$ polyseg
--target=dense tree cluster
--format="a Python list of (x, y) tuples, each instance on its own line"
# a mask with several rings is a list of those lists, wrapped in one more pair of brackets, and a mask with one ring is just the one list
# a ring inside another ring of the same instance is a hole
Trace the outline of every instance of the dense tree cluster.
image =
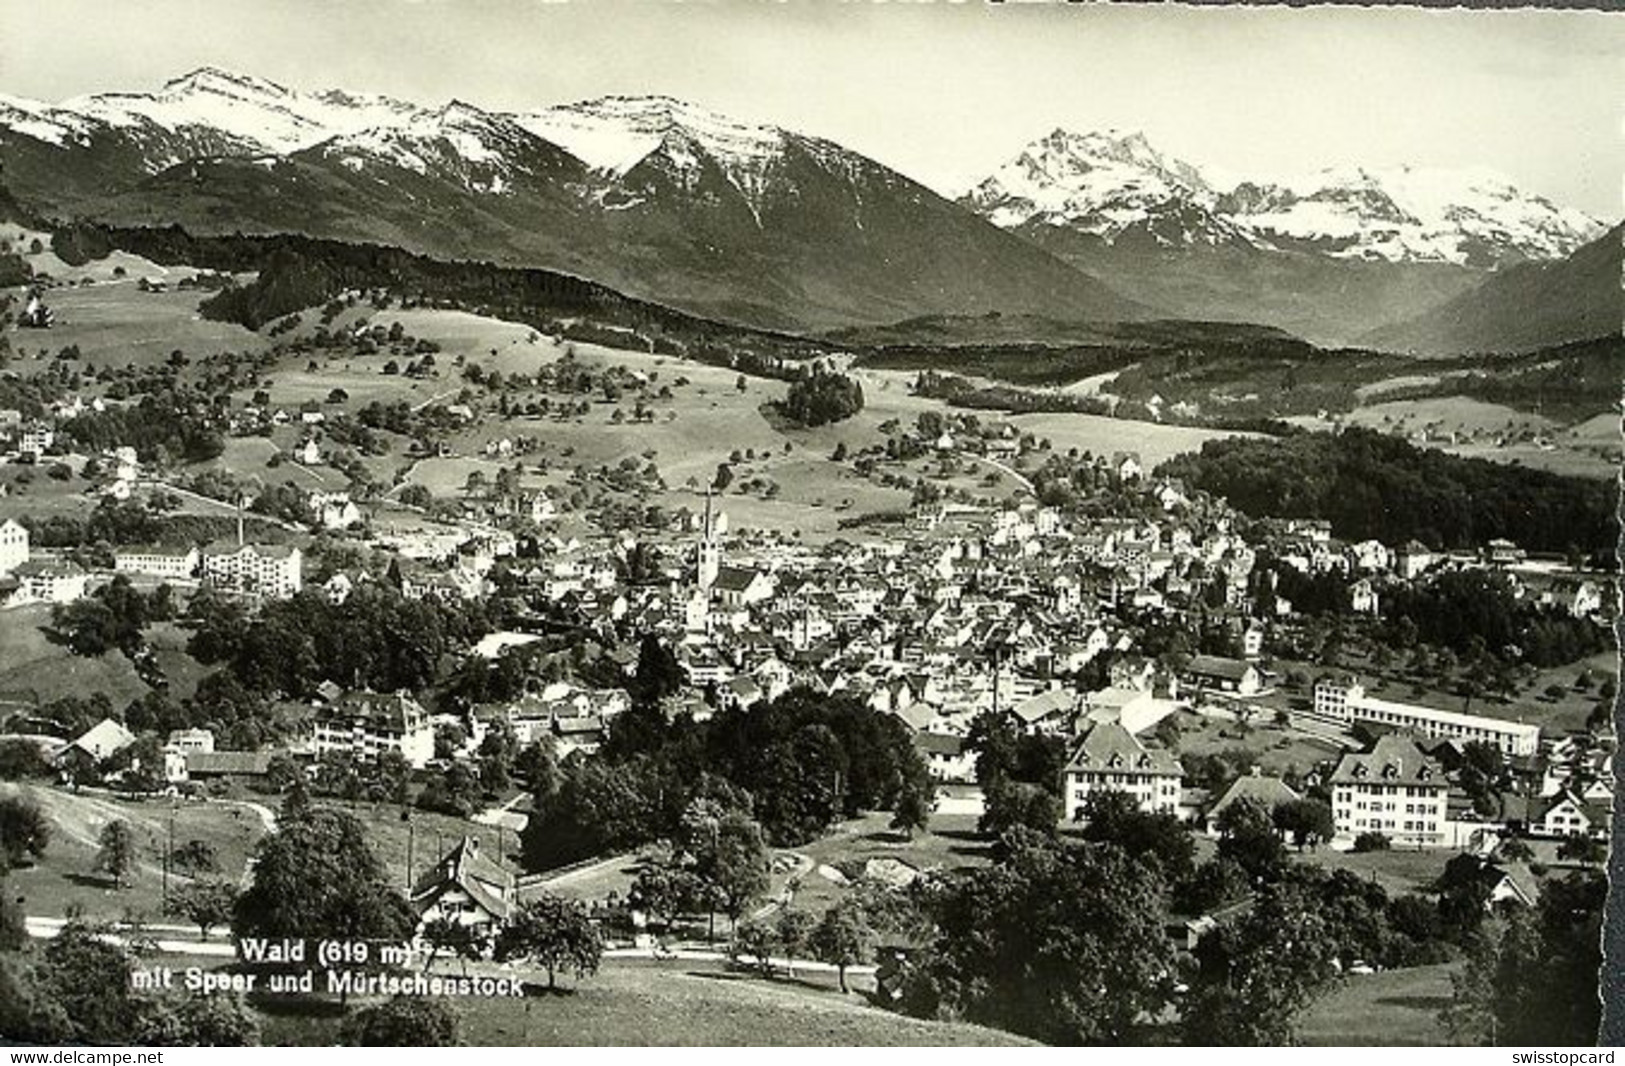
[(375, 583), (359, 588), (341, 604), (333, 604), (317, 590), (307, 590), (287, 600), (268, 603), (256, 617), (249, 619), (238, 602), (203, 591), (189, 605), (197, 627), (187, 650), (202, 663), (225, 663), (250, 692), (307, 695), (326, 679), (385, 692), (426, 689), (434, 683), (442, 656), (465, 645), (485, 632), (478, 608), (426, 600), (407, 600), (386, 583)]
[(118, 574), (109, 583), (98, 588), (89, 596), (69, 604), (53, 606), (50, 627), (53, 638), (65, 643), (76, 655), (97, 656), (116, 648), (134, 660), (145, 649), (144, 628), (153, 622), (173, 620), (176, 612), (172, 590), (166, 583), (144, 594), (134, 587), (127, 575)]
[(657, 706), (643, 702), (618, 718), (609, 744), (592, 760), (567, 760), (550, 793), (538, 792), (523, 838), (527, 866), (537, 870), (673, 837), (691, 800), (708, 795), (722, 799), (726, 806), (749, 810), (775, 845), (788, 846), (811, 840), (837, 819), (876, 809), (894, 809), (907, 793), (928, 789), (926, 770), (901, 723), (846, 696), (821, 697), (806, 689), (794, 689), (776, 700), (744, 711), (725, 711), (702, 723), (683, 717), (669, 723)]
[(28, 1044), (143, 1046), (252, 1046), (259, 1043), (258, 1023), (239, 996), (227, 993), (200, 995), (178, 991), (155, 994), (133, 989), (131, 976), (137, 961), (103, 929), (73, 920), (41, 948), (0, 941), (0, 1039)]
[(1418, 640), (1477, 659), (1488, 653), (1503, 657), (1514, 648), (1525, 661), (1542, 668), (1574, 662), (1613, 644), (1608, 629), (1585, 619), (1575, 618), (1559, 606), (1547, 608), (1519, 598), (1506, 574), (1473, 569), (1440, 572), (1427, 580), (1389, 589), (1384, 604), (1384, 626), (1394, 646), (1413, 646)]
[(790, 418), (806, 426), (817, 426), (840, 421), (852, 417), (864, 407), (864, 398), (861, 386), (855, 379), (843, 374), (814, 367), (809, 373), (792, 382), (783, 404), (784, 413)]
[(1350, 427), (1337, 435), (1304, 433), (1273, 440), (1235, 438), (1205, 442), (1200, 453), (1174, 458), (1158, 468), (1158, 473), (1183, 479), (1188, 486), (1222, 497), (1248, 515), (1328, 519), (1337, 536), (1353, 541), (1374, 538), (1391, 545), (1415, 539), (1436, 548), (1477, 548), (1493, 538), (1507, 538), (1529, 550), (1563, 553), (1577, 546), (1587, 557), (1610, 559), (1618, 533), (1614, 517), (1618, 489), (1612, 480), (1589, 480), (1420, 449), (1399, 438), (1371, 430)]
[(1453, 1037), (1460, 1042), (1509, 1046), (1584, 1046), (1596, 1043), (1601, 1016), (1598, 988), (1601, 930), (1609, 884), (1600, 872), (1582, 871), (1545, 884), (1537, 909), (1509, 912), (1498, 930), (1490, 930), (1474, 939), (1465, 969), (1453, 976), (1454, 998), (1442, 1016)]
[(134, 447), (143, 462), (161, 462), (169, 458), (185, 462), (200, 462), (219, 457), (224, 448), (223, 428), (228, 414), (215, 398), (189, 388), (179, 387), (143, 396), (139, 402), (129, 405), (109, 405), (102, 411), (88, 410), (62, 424), (63, 432), (84, 450), (95, 451), (124, 446)]

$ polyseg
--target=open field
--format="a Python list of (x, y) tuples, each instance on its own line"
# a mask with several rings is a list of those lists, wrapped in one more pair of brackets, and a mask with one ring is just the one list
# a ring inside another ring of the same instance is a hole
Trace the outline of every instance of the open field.
[(10, 700), (31, 699), (44, 703), (67, 696), (84, 696), (98, 692), (106, 693), (117, 710), (150, 691), (148, 686), (138, 677), (131, 662), (120, 652), (114, 650), (96, 658), (79, 657), (64, 647), (51, 643), (39, 627), (50, 622), (50, 605), (40, 604), (0, 610), (0, 696)]
[[(856, 995), (844, 995), (822, 984), (765, 980), (734, 973), (715, 963), (607, 960), (597, 975), (585, 981), (562, 980), (567, 992), (516, 999), (460, 999), (447, 1001), (460, 1015), (460, 1041), (466, 1045), (540, 1046), (643, 1045), (712, 1046), (764, 1045), (953, 1046), (1021, 1045), (1028, 1042), (1007, 1033), (964, 1024), (919, 1021), (880, 1010)], [(341, 1019), (279, 1012), (262, 1014), (264, 1044), (332, 1045)]]
[(1342, 750), (1328, 741), (1322, 741), (1300, 732), (1274, 725), (1267, 713), (1247, 725), (1180, 712), (1175, 719), (1181, 727), (1178, 749), (1181, 754), (1203, 755), (1233, 748), (1242, 748), (1252, 754), (1263, 773), (1279, 776), (1289, 770), (1306, 771), (1319, 762), (1337, 759)]
[(1442, 873), (1446, 864), (1459, 853), (1447, 848), (1414, 849), (1396, 847), (1388, 851), (1366, 852), (1338, 851), (1324, 847), (1292, 852), (1295, 860), (1330, 870), (1347, 870), (1362, 878), (1377, 883), (1393, 896), (1421, 890), (1435, 882)]
[[(885, 858), (896, 859), (919, 869), (960, 869), (987, 864), (987, 845), (976, 832), (976, 817), (964, 815), (933, 815), (927, 830), (915, 832), (911, 840), (888, 828), (890, 813), (879, 812), (837, 825), (829, 834), (799, 848), (779, 850), (805, 858), (793, 899), (793, 906), (817, 913), (838, 900), (846, 892), (842, 886), (817, 872), (816, 867)], [(768, 896), (778, 898), (792, 875), (775, 873)]]
[[(39, 802), (53, 829), (45, 856), (36, 866), (17, 869), (9, 876), (12, 889), (25, 899), (24, 909), (29, 915), (59, 917), (78, 906), (91, 918), (116, 919), (131, 911), (158, 918), (162, 892), (162, 856), (172, 816), (176, 846), (197, 838), (214, 846), (221, 867), (219, 876), (234, 880), (242, 875), (248, 855), (264, 831), (262, 818), (244, 805), (219, 802), (151, 800), (125, 800), (102, 793), (77, 793), (56, 787), (0, 784), (0, 796), (24, 792)], [(99, 834), (109, 821), (125, 820), (135, 833), (140, 866), (121, 891), (95, 871)], [(172, 886), (185, 880), (171, 874)]]
[[(177, 348), (193, 359), (220, 351), (259, 351), (268, 346), (265, 338), (235, 324), (202, 320), (196, 307), (209, 293), (187, 292), (141, 293), (134, 277), (83, 288), (52, 289), (46, 295), (46, 302), (56, 314), (56, 324), (50, 330), (11, 330), (12, 348), (32, 354), (43, 347), (53, 354), (65, 346), (78, 345), (86, 367), (148, 365), (163, 362)], [(25, 375), (50, 366), (48, 359), (14, 361), (9, 368)]]
[(1393, 432), (1408, 433), (1427, 428), (1437, 433), (1484, 433), (1528, 431), (1544, 433), (1556, 428), (1556, 423), (1547, 418), (1502, 405), (1459, 396), (1448, 396), (1423, 399), (1381, 402), (1358, 408), (1346, 417), (1347, 423)]
[(1619, 475), (1620, 461), (1617, 447), (1610, 453), (1599, 454), (1595, 445), (1580, 449), (1561, 445), (1548, 449), (1528, 444), (1510, 445), (1500, 448), (1484, 444), (1464, 444), (1443, 449), (1451, 454), (1465, 458), (1480, 458), (1495, 462), (1527, 467), (1565, 476), (1611, 479)]
[(1298, 1020), (1298, 1039), (1303, 1044), (1313, 1046), (1435, 1046), (1447, 1043), (1447, 1035), (1438, 1020), (1438, 1012), (1448, 1005), (1451, 997), (1450, 973), (1456, 968), (1449, 964), (1393, 970), (1346, 978), (1339, 987), (1306, 1009)]
[(519, 868), (517, 861), (518, 842), (515, 832), (503, 831), (500, 836), (497, 828), (442, 814), (409, 808), (404, 818), (401, 806), (387, 803), (347, 803), (323, 797), (319, 803), (349, 812), (363, 823), (373, 853), (383, 866), (390, 881), (404, 889), (458, 842), (464, 835), (478, 838), (484, 853), (494, 858), (500, 854), (511, 856), (507, 866), (516, 872)]

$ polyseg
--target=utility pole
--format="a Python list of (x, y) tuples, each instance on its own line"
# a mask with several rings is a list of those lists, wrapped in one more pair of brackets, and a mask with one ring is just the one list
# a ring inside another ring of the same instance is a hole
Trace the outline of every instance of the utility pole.
[(167, 824), (166, 846), (162, 866), (162, 913), (169, 914), (169, 877), (171, 861), (173, 852), (174, 824), (174, 809), (172, 805)]
[(405, 888), (409, 895), (413, 887), (412, 882), (415, 838), (415, 823), (408, 819), (408, 842), (406, 862), (406, 869)]

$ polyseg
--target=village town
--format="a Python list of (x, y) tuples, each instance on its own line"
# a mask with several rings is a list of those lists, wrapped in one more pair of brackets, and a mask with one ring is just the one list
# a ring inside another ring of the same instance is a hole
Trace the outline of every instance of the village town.
[[(408, 803), (457, 815), (405, 856), (416, 956), (430, 963), (450, 943), (477, 960), (534, 896), (561, 890), (581, 900), (609, 945), (643, 956), (689, 950), (739, 959), (739, 917), (794, 914), (810, 880), (850, 886), (874, 877), (897, 890), (943, 873), (942, 860), (907, 846), (934, 825), (1085, 835), (1104, 793), (1124, 794), (1141, 814), (1165, 816), (1204, 849), (1236, 832), (1238, 810), (1256, 811), (1282, 843), (1377, 860), (1368, 875), (1430, 891), (1451, 858), (1467, 857), (1487, 908), (1536, 905), (1541, 871), (1597, 862), (1611, 833), (1614, 673), (1548, 660), (1569, 674), (1559, 692), (1535, 666), (1485, 655), (1460, 672), (1418, 646), (1416, 631), (1384, 627), (1385, 605), (1437, 586), (1489, 581), (1520, 608), (1581, 628), (1583, 653), (1605, 648), (1617, 593), (1614, 577), (1569, 558), (1533, 557), (1503, 538), (1469, 551), (1336, 539), (1327, 520), (1251, 519), (1126, 452), (1083, 458), (1089, 494), (1111, 510), (1046, 505), (1021, 489), (1000, 500), (921, 499), (906, 515), (823, 539), (730, 524), (726, 476), (673, 511), (664, 529), (631, 533), (572, 522), (546, 490), (505, 500), (471, 495), (405, 527), (342, 491), (310, 491), (271, 543), (253, 537), (267, 522), (239, 499), (222, 538), (199, 545), (164, 536), (160, 501), (183, 490), (122, 445), (85, 457), (62, 430), (90, 406), (74, 396), (35, 422), (4, 411), (13, 465), (75, 464), (105, 508), (146, 508), (158, 516), (156, 542), (115, 546), (93, 563), (80, 551), (33, 547), (28, 524), (0, 523), (0, 620), (46, 609), (64, 639), (132, 598), (175, 603), (166, 616), (208, 633), (220, 611), (238, 628), (280, 604), (339, 615), (361, 598), (479, 612), (479, 622), (417, 673), (421, 685), (374, 691), (365, 667), (271, 685), (264, 720), (228, 722), (195, 694), (189, 724), (166, 730), (162, 699), (88, 721), (83, 700), (10, 709), (7, 732), (37, 749), (37, 775), (67, 795), (158, 799), (185, 807), (249, 802), (275, 824), (269, 804), (289, 791)], [(570, 851), (529, 840), (543, 783), (659, 722), (727, 722), (801, 700), (842, 701), (884, 721), (905, 741), (930, 783), (907, 798), (893, 790), (895, 854), (842, 861), (840, 819), (862, 811), (841, 800), (840, 772), (805, 840), (835, 829), (837, 847), (810, 861), (790, 830), (774, 828), (771, 870), (733, 910), (735, 942), (678, 920), (682, 906), (652, 903), (634, 843), (657, 838), (654, 826)], [(1034, 439), (934, 414), (895, 431), (925, 463), (963, 455), (997, 463), (1027, 487), (1049, 457)], [(1245, 914), (1252, 895), (1243, 879), (1176, 916), (1187, 951), (1215, 926)], [(876, 942), (829, 958), (890, 985), (899, 969)], [(1384, 872), (1383, 854), (1437, 855), (1428, 878)], [(1577, 695), (1598, 703), (1580, 718), (1546, 710)], [(1000, 770), (1001, 743), (1043, 754)], [(501, 470), (513, 447), (499, 438), (483, 457)], [(57, 929), (61, 915), (29, 913), (31, 930)], [(125, 649), (161, 684), (151, 650)], [(174, 842), (158, 849), (167, 898)], [(1371, 973), (1373, 961), (1344, 957), (1338, 966)], [(764, 959), (794, 946), (754, 948)]]
[(48, 19), (17, 5), (0, 49), (0, 1044), (53, 1049), (219, 1047), (1564, 1047), (1625, 1040), (1625, 1014), (1606, 1002), (1621, 669), (1621, 380), (1617, 103), (1604, 93), (1625, 25), (1589, 10), (1396, 12), (1381, 5), (675, 3), (647, 0), (110, 5), (60, 0)]

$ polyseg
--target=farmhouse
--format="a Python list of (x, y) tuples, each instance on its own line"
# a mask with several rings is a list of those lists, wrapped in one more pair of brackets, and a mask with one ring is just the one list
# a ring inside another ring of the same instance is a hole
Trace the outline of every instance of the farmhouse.
[(10, 576), (17, 584), (10, 601), (13, 604), (44, 603), (67, 604), (80, 599), (85, 593), (89, 575), (77, 565), (69, 561), (53, 562), (31, 560), (16, 567)]
[(464, 837), (416, 882), (408, 899), (419, 916), (419, 934), (431, 922), (443, 919), (486, 935), (494, 933), (508, 918), (516, 901), (516, 881), (513, 875), (482, 855), (478, 837)]
[(1263, 775), (1255, 766), (1250, 773), (1237, 779), (1224, 794), (1206, 813), (1206, 821), (1210, 835), (1217, 835), (1218, 820), (1224, 811), (1239, 802), (1249, 800), (1262, 804), (1266, 809), (1271, 811), (1280, 804), (1297, 801), (1301, 796), (1279, 778)]
[(966, 748), (964, 738), (943, 733), (919, 732), (913, 738), (914, 746), (926, 763), (928, 771), (934, 781), (945, 783), (968, 784), (975, 781), (975, 753)]
[(1554, 796), (1532, 800), (1528, 828), (1532, 834), (1554, 837), (1566, 837), (1578, 834), (1605, 841), (1611, 836), (1611, 810), (1608, 805), (1586, 800), (1567, 789)]

